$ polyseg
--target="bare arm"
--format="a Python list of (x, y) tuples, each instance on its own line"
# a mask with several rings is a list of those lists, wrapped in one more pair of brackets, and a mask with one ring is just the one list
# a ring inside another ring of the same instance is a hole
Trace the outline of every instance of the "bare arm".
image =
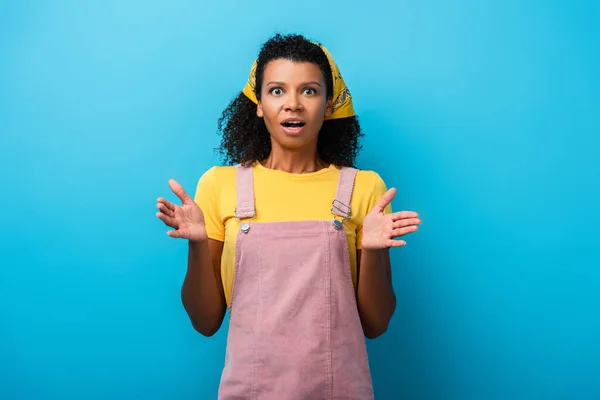
[(187, 270), (181, 290), (181, 298), (186, 311), (194, 328), (203, 335), (210, 336), (217, 332), (221, 325), (226, 311), (226, 303), (221, 281), (220, 267), (223, 243), (219, 241), (208, 239), (205, 227), (204, 215), (201, 209), (176, 181), (170, 180), (169, 185), (173, 191), (182, 201), (181, 207), (163, 198), (159, 198), (157, 206), (159, 210), (157, 217), (163, 221), (166, 225), (174, 229), (167, 232), (170, 237), (188, 239), (188, 261)]
[(226, 303), (221, 278), (220, 268), (223, 243), (217, 240), (208, 239), (201, 241), (188, 241), (188, 265), (181, 291), (182, 302), (193, 326), (197, 331), (206, 336), (212, 336), (218, 331), (224, 318), (226, 310)]
[(387, 330), (388, 326), (396, 307), (396, 299), (392, 284), (391, 269), (389, 253), (389, 249), (376, 249), (374, 250), (357, 250), (358, 276), (357, 301), (360, 318), (365, 336), (372, 339), (382, 335)]
[(392, 285), (391, 267), (389, 252), (389, 248), (400, 247), (407, 243), (403, 240), (394, 240), (418, 230), (418, 226), (422, 222), (416, 212), (407, 211), (385, 214), (384, 210), (394, 197), (396, 190), (392, 188), (386, 192), (365, 218), (363, 224), (362, 249), (357, 251), (357, 262), (359, 267), (357, 295), (358, 309), (365, 336), (369, 338), (375, 338), (381, 335), (386, 331), (396, 306), (396, 300)]

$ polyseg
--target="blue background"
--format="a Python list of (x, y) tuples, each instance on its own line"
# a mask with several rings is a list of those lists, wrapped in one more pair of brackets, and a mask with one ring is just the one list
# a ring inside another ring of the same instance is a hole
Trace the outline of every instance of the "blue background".
[(0, 210), (0, 399), (215, 399), (225, 348), (226, 326), (213, 338), (204, 338), (191, 328), (178, 296), (186, 265), (186, 243), (166, 237), (165, 228), (155, 217), (155, 198), (170, 195), (166, 181), (173, 176), (192, 193), (201, 173), (218, 162), (216, 122), (223, 108), (241, 89), (261, 43), (275, 32), (297, 32), (324, 43), (332, 51), (352, 92), (366, 135), (358, 167), (377, 170), (389, 185), (399, 189), (393, 208), (420, 211), (424, 223), (405, 248), (393, 252), (394, 282), (399, 304), (388, 333), (368, 345), (378, 399), (600, 399), (600, 258), (599, 249), (600, 197), (599, 6), (593, 1), (458, 1), (340, 2), (304, 1), (300, 3), (223, 1), (27, 1), (0, 2)]

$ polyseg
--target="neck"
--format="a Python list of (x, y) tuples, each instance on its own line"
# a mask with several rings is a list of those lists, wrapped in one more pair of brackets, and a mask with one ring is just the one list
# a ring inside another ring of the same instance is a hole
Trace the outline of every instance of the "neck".
[(299, 174), (315, 172), (321, 169), (328, 167), (328, 165), (319, 158), (315, 151), (304, 153), (300, 151), (292, 151), (283, 149), (279, 149), (274, 147), (268, 157), (260, 163), (264, 166), (270, 169)]

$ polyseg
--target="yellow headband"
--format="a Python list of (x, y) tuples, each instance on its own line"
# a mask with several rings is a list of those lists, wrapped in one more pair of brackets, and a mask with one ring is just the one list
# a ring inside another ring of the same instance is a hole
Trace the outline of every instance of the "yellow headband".
[[(333, 85), (333, 93), (331, 114), (324, 119), (327, 120), (350, 117), (356, 115), (353, 106), (351, 95), (342, 77), (338, 67), (329, 51), (324, 46), (319, 45), (326, 55), (328, 59), (332, 71)], [(246, 84), (242, 91), (250, 100), (256, 104), (258, 103), (254, 90), (256, 83), (255, 76), (257, 64), (256, 59), (251, 68), (247, 83)]]

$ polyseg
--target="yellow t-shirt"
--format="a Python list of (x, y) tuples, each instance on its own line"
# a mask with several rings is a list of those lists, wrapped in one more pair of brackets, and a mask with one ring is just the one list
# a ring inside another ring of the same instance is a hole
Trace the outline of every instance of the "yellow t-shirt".
[[(340, 170), (333, 165), (313, 173), (295, 174), (266, 168), (256, 161), (253, 168), (256, 215), (254, 222), (265, 222), (311, 220), (333, 220), (331, 208), (338, 184)], [(234, 211), (236, 207), (236, 171), (234, 166), (212, 167), (199, 178), (194, 200), (203, 210), (208, 238), (224, 242), (221, 260), (221, 274), (227, 305), (230, 305), (234, 273), (236, 238), (241, 222), (235, 218)], [(365, 216), (381, 198), (388, 188), (376, 172), (359, 170), (356, 176), (351, 203), (352, 215), (344, 224), (347, 236), (353, 282), (357, 284), (357, 269), (356, 250), (361, 248), (362, 234), (362, 224)], [(391, 206), (387, 206), (386, 212), (391, 212)]]

